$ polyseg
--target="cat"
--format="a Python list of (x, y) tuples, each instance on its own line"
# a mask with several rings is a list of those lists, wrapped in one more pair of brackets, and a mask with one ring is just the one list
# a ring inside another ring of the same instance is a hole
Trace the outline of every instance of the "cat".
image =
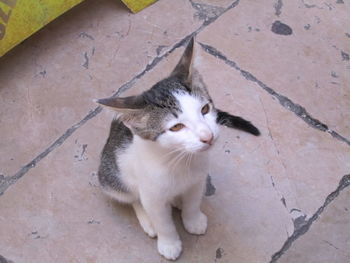
[(123, 203), (131, 204), (142, 228), (152, 238), (157, 237), (158, 252), (168, 260), (176, 260), (182, 252), (182, 244), (172, 219), (171, 211), (173, 206), (180, 208), (184, 227), (189, 233), (198, 235), (205, 234), (207, 227), (207, 216), (201, 211), (200, 207), (206, 181), (208, 157), (206, 151), (211, 148), (219, 134), (219, 124), (242, 130), (257, 136), (261, 134), (254, 125), (240, 117), (234, 116), (215, 108), (207, 89), (199, 73), (193, 66), (193, 57), (194, 39), (192, 38), (186, 48), (179, 62), (169, 77), (157, 83), (150, 89), (139, 95), (126, 97), (113, 97), (95, 100), (99, 104), (117, 111), (117, 116), (112, 122), (109, 136), (101, 154), (101, 160), (98, 172), (98, 178), (104, 192), (111, 197)]

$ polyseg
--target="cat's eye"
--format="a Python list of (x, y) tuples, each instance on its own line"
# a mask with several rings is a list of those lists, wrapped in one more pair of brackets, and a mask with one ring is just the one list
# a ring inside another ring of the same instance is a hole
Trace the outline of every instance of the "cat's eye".
[(175, 125), (170, 128), (170, 130), (175, 132), (178, 131), (179, 131), (185, 127), (185, 125), (181, 123), (179, 123)]
[(203, 106), (201, 110), (201, 113), (204, 115), (208, 113), (210, 109), (210, 108), (209, 104), (207, 104)]

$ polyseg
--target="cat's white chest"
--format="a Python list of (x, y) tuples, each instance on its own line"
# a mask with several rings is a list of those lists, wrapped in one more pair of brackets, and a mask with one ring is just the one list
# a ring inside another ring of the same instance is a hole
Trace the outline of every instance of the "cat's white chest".
[(206, 178), (207, 171), (205, 154), (201, 154), (197, 156), (182, 156), (180, 154), (168, 154), (163, 152), (156, 148), (152, 148), (150, 144), (141, 140), (136, 137), (132, 145), (127, 149), (125, 153), (120, 156), (118, 162), (121, 169), (121, 174), (122, 178), (129, 186), (133, 192), (139, 192), (143, 190), (150, 191), (160, 191), (170, 198), (174, 197), (181, 194), (187, 190), (193, 185), (198, 183)]

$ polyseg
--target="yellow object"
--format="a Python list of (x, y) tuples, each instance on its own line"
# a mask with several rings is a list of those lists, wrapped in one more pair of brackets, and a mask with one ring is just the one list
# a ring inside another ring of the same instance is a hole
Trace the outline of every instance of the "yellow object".
[[(83, 1), (84, 0), (0, 0), (0, 57), (4, 55), (9, 50), (44, 26), (57, 17), (74, 6)], [(131, 11), (135, 13), (141, 10), (157, 0), (122, 0)]]
[(140, 11), (151, 4), (155, 2), (157, 0), (122, 0), (123, 3), (134, 13), (136, 13)]
[(36, 0), (0, 0), (0, 56), (4, 55), (8, 50), (16, 45), (54, 19), (83, 0), (46, 0), (42, 1)]

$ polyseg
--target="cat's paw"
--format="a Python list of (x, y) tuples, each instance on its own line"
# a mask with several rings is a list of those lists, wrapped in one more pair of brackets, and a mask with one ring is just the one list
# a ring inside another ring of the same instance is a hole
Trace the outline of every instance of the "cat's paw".
[(178, 258), (182, 251), (182, 244), (180, 240), (170, 241), (158, 239), (158, 252), (167, 259), (170, 260), (175, 260)]
[(200, 212), (195, 216), (189, 217), (183, 217), (183, 223), (185, 228), (189, 233), (198, 235), (205, 234), (207, 227), (207, 217), (204, 213)]

